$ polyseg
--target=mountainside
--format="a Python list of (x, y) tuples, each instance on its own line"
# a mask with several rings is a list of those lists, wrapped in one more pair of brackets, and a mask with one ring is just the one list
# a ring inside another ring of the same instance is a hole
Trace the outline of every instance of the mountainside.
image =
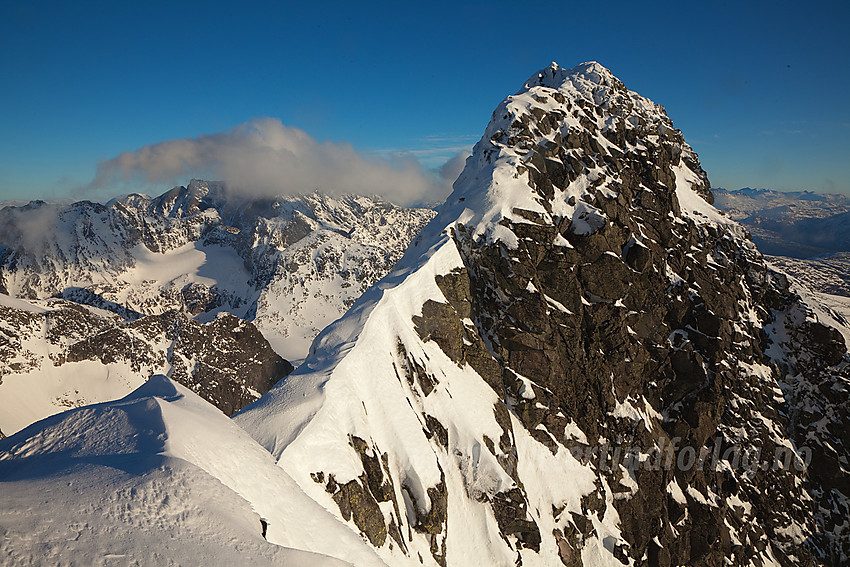
[(604, 67), (590, 62), (568, 71), (552, 64), (499, 106), (440, 213), (414, 242), (396, 272), (379, 282), (315, 340), (305, 364), (234, 419), (264, 445), (307, 494), (362, 533), (389, 565), (842, 565), (850, 555), (847, 456), (848, 362), (842, 333), (821, 323), (780, 272), (773, 271), (739, 226), (718, 213), (698, 158), (660, 106), (629, 90)]
[[(633, 92), (597, 62), (567, 70), (551, 64), (498, 106), (445, 204), (412, 242), (398, 264), (316, 337), (303, 364), (231, 420), (166, 377), (155, 376), (126, 398), (53, 415), (0, 442), (0, 562), (130, 563), (427, 565), (570, 566), (838, 566), (850, 563), (849, 360), (845, 342), (850, 330), (830, 307), (772, 267), (738, 224), (715, 210), (705, 171), (662, 107)], [(323, 266), (364, 266), (362, 253), (340, 254), (336, 244), (363, 234), (365, 251), (396, 238), (392, 209), (369, 217), (372, 207), (357, 198), (322, 205), (294, 198), (234, 204), (219, 190), (198, 182), (154, 199), (133, 195), (104, 207), (74, 204), (54, 231), (69, 236), (32, 242), (13, 216), (2, 217), (7, 243), (2, 258), (4, 287), (17, 295), (76, 293), (114, 314), (53, 300), (3, 298), (5, 321), (14, 321), (5, 357), (30, 348), (13, 333), (28, 328), (35, 344), (53, 346), (9, 361), (69, 359), (91, 375), (117, 353), (134, 353), (143, 338), (175, 368), (213, 366), (232, 349), (195, 350), (195, 345), (221, 345), (230, 335), (255, 337), (250, 323), (222, 309), (277, 330), (280, 320), (264, 317), (291, 289), (328, 293), (319, 278), (350, 291), (359, 277)], [(242, 263), (228, 285), (210, 277), (215, 253)], [(109, 281), (84, 281), (83, 263), (117, 275)], [(237, 293), (243, 273), (255, 297)], [(3, 215), (37, 215), (38, 204)], [(241, 361), (266, 376), (255, 355)], [(293, 308), (310, 318), (309, 302)], [(304, 270), (304, 281), (283, 277)]]
[(41, 202), (0, 209), (0, 293), (0, 363), (0, 435), (12, 433), (36, 420), (66, 408), (124, 396), (154, 373), (166, 373), (230, 415), (258, 397), (293, 368), (287, 360), (300, 361), (320, 329), (341, 315), (361, 293), (391, 269), (411, 239), (435, 213), (426, 209), (407, 209), (366, 197), (334, 198), (320, 194), (254, 200), (231, 192), (223, 185), (194, 180), (186, 187), (177, 187), (155, 198), (134, 194), (104, 205), (88, 202), (50, 204)]
[(40, 419), (68, 408), (122, 397), (140, 385), (153, 374), (166, 373), (229, 415), (255, 400), (293, 369), (292, 365), (275, 353), (253, 324), (224, 312), (210, 322), (202, 324), (175, 310), (127, 322), (112, 313), (58, 299), (28, 302), (0, 295), (0, 439)]
[(770, 262), (782, 271), (798, 280), (808, 288), (822, 293), (850, 298), (850, 254), (844, 253), (808, 259), (799, 259), (777, 256), (769, 257)]
[(807, 298), (807, 302), (820, 308), (826, 316), (836, 321), (836, 327), (844, 333), (846, 343), (850, 343), (850, 334), (843, 329), (850, 329), (850, 254), (838, 253), (837, 254), (808, 259), (799, 259), (775, 256), (766, 256), (769, 263), (787, 275), (795, 285), (795, 289)]
[(761, 189), (744, 188), (736, 191), (728, 191), (724, 189), (714, 189), (717, 207), (747, 228), (760, 251), (766, 254), (804, 258), (830, 253), (850, 251), (850, 203), (846, 196), (837, 194), (820, 194), (809, 192), (784, 192)]

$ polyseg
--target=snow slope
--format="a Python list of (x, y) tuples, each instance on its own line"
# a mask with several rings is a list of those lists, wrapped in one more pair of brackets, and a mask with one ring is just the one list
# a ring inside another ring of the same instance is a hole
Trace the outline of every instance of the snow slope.
[[(515, 250), (521, 242), (506, 226), (505, 220), (523, 223), (528, 211), (550, 224), (565, 216), (588, 234), (598, 230), (597, 218), (606, 223), (603, 213), (581, 200), (594, 187), (586, 180), (605, 178), (601, 164), (562, 188), (554, 187), (554, 200), (546, 207), (535, 192), (523, 165), (525, 152), (501, 143), (512, 122), (531, 115), (531, 108), (541, 105), (553, 112), (564, 105), (564, 98), (544, 100), (531, 85), (553, 80), (571, 97), (593, 96), (593, 87), (583, 76), (598, 71), (593, 65), (571, 71), (555, 70), (556, 78), (533, 77), (526, 88), (501, 104), (446, 203), (409, 249), (395, 271), (362, 296), (344, 317), (332, 324), (317, 337), (303, 366), (234, 418), (277, 458), (308, 494), (331, 510), (338, 499), (315, 473), (332, 474), (335, 483), (389, 484), (392, 493), (376, 506), (390, 528), (367, 534), (389, 564), (416, 564), (421, 556), (427, 564), (467, 565), (475, 562), (494, 565), (553, 565), (561, 563), (557, 539), (526, 534), (548, 534), (565, 529), (565, 516), (553, 518), (552, 509), (582, 510), (582, 501), (599, 489), (597, 476), (565, 451), (553, 453), (526, 430), (478, 368), (454, 360), (416, 326), (431, 304), (447, 305), (451, 301), (436, 282), (467, 269), (453, 234), (466, 232), (482, 243), (498, 243)], [(614, 548), (623, 544), (616, 511), (613, 506), (594, 520), (595, 536), (588, 538), (580, 553), (585, 565), (611, 565)], [(691, 188), (702, 179), (683, 164), (671, 182), (690, 207), (682, 212), (706, 222), (727, 222)], [(497, 511), (502, 500), (515, 498), (522, 486), (521, 512), (514, 521), (525, 522), (527, 529), (511, 533)], [(468, 317), (462, 321), (463, 344), (477, 343), (488, 358), (477, 327)], [(381, 456), (385, 465), (374, 480), (363, 454)], [(636, 117), (657, 113), (653, 102), (637, 97)], [(561, 115), (563, 132), (581, 126), (579, 118)], [(383, 546), (387, 530), (391, 538), (396, 525), (402, 542)], [(528, 384), (528, 396), (534, 398), (534, 387)], [(354, 513), (354, 524), (365, 530)], [(612, 145), (600, 135), (598, 143)], [(611, 499), (611, 487), (602, 491)]]
[[(90, 515), (143, 525), (138, 540), (164, 533), (182, 540), (228, 540), (250, 560), (268, 551), (258, 534), (264, 517), (271, 542), (360, 564), (459, 566), (770, 565), (842, 565), (850, 555), (846, 433), (850, 362), (841, 332), (828, 325), (830, 314), (807, 306), (785, 276), (771, 269), (741, 228), (713, 209), (707, 176), (662, 107), (625, 88), (608, 70), (593, 61), (567, 71), (552, 63), (499, 105), (445, 206), (413, 242), (398, 265), (317, 336), (303, 365), (229, 422), (165, 379), (156, 378), (123, 401), (72, 410), (0, 442), (0, 494), (12, 502), (0, 523), (10, 534), (2, 549), (29, 558), (38, 553), (22, 518), (26, 510), (36, 510), (39, 539), (57, 529), (50, 546), (94, 560), (86, 535), (93, 530), (98, 549), (110, 549), (119, 536)], [(257, 278), (271, 283), (283, 267), (264, 251), (286, 249), (307, 239), (319, 217), (332, 233), (337, 221), (277, 202), (290, 223), (257, 214), (267, 203), (220, 214), (232, 228), (239, 216), (259, 218), (246, 261)], [(743, 468), (734, 447), (790, 450), (789, 467)], [(55, 527), (36, 490), (55, 491), (67, 508), (98, 529), (77, 531), (67, 516)], [(181, 215), (204, 203), (177, 190), (162, 207)], [(687, 449), (724, 455), (706, 467), (679, 464)], [(67, 495), (85, 479), (103, 473), (105, 485), (119, 488), (95, 493), (84, 485), (79, 500)], [(202, 494), (187, 493), (180, 466), (201, 473)], [(129, 542), (119, 544), (155, 563), (158, 551)], [(651, 465), (667, 446), (676, 465)], [(236, 562), (226, 549), (208, 562)], [(815, 454), (810, 467), (798, 467), (807, 448)], [(150, 452), (166, 463), (139, 465)], [(210, 478), (228, 488), (217, 493)], [(215, 244), (231, 238), (218, 231)], [(151, 426), (150, 411), (163, 425)]]
[[(27, 301), (0, 294), (0, 405), (0, 434), (9, 435), (42, 418), (72, 407), (123, 397), (144, 382), (145, 378), (134, 368), (129, 360), (106, 365), (99, 361), (87, 360), (57, 364), (68, 343), (84, 338), (85, 334), (96, 332), (103, 327), (116, 324), (120, 319), (112, 313), (105, 313), (93, 308), (67, 309), (67, 302), (56, 300)], [(62, 339), (56, 336), (57, 328), (61, 329)]]
[[(397, 565), (425, 563), (509, 565), (518, 557), (516, 551), (502, 545), (498, 522), (483, 500), (516, 487), (516, 483), (485, 446), (484, 438), (497, 439), (506, 434), (493, 407), (500, 403), (499, 397), (469, 366), (459, 367), (434, 343), (423, 342), (410, 323), (429, 300), (447, 302), (434, 279), (463, 266), (453, 242), (443, 234), (433, 246), (409, 257), (403, 266), (364, 295), (346, 316), (325, 329), (315, 341), (309, 358), (295, 373), (234, 419), (252, 434), (295, 479), (303, 480), (302, 489), (328, 509), (336, 507), (325, 486), (310, 480), (310, 472), (331, 471), (338, 485), (355, 481), (365, 473), (362, 459), (347, 438), (365, 439), (371, 453), (388, 456), (384, 469), (394, 492), (380, 507), (381, 513), (398, 527), (405, 543), (378, 549), (387, 563)], [(526, 487), (543, 503), (552, 500), (578, 507), (582, 496), (593, 490), (593, 478), (567, 452), (554, 456), (514, 424), (516, 446), (529, 477), (537, 476), (535, 471), (560, 470), (571, 480), (541, 478)], [(437, 506), (430, 495), (435, 489), (448, 494), (445, 512), (453, 529), (444, 526), (419, 535), (424, 517)], [(439, 384), (425, 395), (426, 385), (405, 374), (413, 361), (439, 377)], [(537, 555), (524, 555), (525, 565), (552, 565), (558, 558), (554, 543)], [(448, 425), (447, 446), (440, 446), (427, 424), (429, 418)], [(604, 534), (617, 534), (616, 527), (606, 525)], [(603, 553), (590, 549), (589, 555)]]
[(290, 371), (292, 366), (275, 353), (253, 324), (224, 312), (210, 322), (202, 324), (182, 313), (174, 311), (126, 321), (114, 313), (56, 298), (25, 301), (0, 294), (0, 435), (9, 435), (38, 420), (68, 408), (120, 398), (128, 394), (153, 374), (162, 373), (187, 386), (229, 415), (256, 399)]
[[(220, 412), (182, 386), (157, 375), (122, 400), (75, 409), (46, 419), (0, 443), (0, 563), (17, 565), (56, 564), (116, 565), (383, 565), (359, 537), (305, 495), (261, 447)], [(261, 519), (268, 525), (264, 540)]]

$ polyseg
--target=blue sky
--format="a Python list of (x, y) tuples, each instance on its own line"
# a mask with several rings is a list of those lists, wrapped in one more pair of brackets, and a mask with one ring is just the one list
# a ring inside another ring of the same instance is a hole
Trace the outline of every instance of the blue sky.
[[(427, 168), (437, 167), (480, 137), (495, 106), (534, 72), (554, 60), (566, 67), (595, 59), (613, 71), (627, 86), (663, 105), (699, 155), (713, 185), (734, 188), (750, 186), (850, 193), (850, 41), (846, 30), (850, 9), (847, 2), (604, 2), (422, 3), (240, 2), (52, 2), (2, 0), (0, 10), (0, 199), (48, 198), (79, 194), (97, 178), (98, 166), (124, 153), (162, 142), (227, 132), (266, 117), (279, 120), (278, 131), (304, 130), (321, 147), (352, 148), (367, 160), (377, 155), (409, 162), (413, 155)], [(101, 197), (137, 189), (155, 194), (190, 176), (216, 173), (187, 166), (178, 172), (105, 177), (98, 185)]]

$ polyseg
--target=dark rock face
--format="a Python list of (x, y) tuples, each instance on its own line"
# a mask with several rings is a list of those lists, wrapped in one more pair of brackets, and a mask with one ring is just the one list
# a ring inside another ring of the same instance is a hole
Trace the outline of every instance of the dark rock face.
[[(275, 383), (293, 370), (292, 365), (274, 352), (268, 343), (251, 323), (226, 313), (208, 324), (201, 324), (174, 311), (160, 315), (149, 316), (127, 324), (111, 328), (72, 345), (68, 350), (67, 361), (98, 360), (105, 364), (127, 359), (142, 372), (143, 366), (170, 365), (172, 379), (188, 387), (228, 415), (232, 415), (270, 389)], [(154, 345), (170, 342), (172, 346), (164, 353)]]
[(343, 518), (347, 521), (352, 519), (359, 530), (364, 533), (372, 545), (379, 547), (385, 543), (387, 535), (387, 528), (384, 522), (384, 517), (375, 498), (366, 486), (367, 478), (362, 478), (342, 485), (338, 485), (329, 483), (329, 491), (333, 490), (333, 498), (339, 507)]
[(4, 362), (0, 369), (0, 383), (2, 383), (2, 376), (9, 373), (26, 371), (33, 368), (37, 368), (40, 362), (37, 354), (28, 350), (23, 347), (23, 339), (29, 334), (38, 332), (41, 328), (41, 319), (37, 314), (0, 305), (0, 361)]
[[(38, 313), (0, 306), (0, 355), (5, 364), (0, 369), (1, 374), (38, 369), (44, 362), (56, 366), (88, 360), (98, 361), (104, 365), (129, 363), (131, 370), (141, 376), (167, 372), (171, 378), (188, 387), (229, 415), (255, 400), (293, 370), (292, 365), (275, 353), (253, 324), (229, 314), (224, 314), (207, 324), (201, 324), (176, 311), (144, 317), (130, 322), (98, 315), (76, 304), (58, 301), (58, 308)], [(49, 362), (43, 361), (38, 354), (27, 349), (27, 340), (42, 335), (51, 346)]]
[[(676, 467), (636, 468), (627, 483), (615, 456), (587, 462), (608, 485), (623, 490), (610, 504), (602, 499), (545, 537), (555, 537), (563, 564), (581, 565), (580, 550), (589, 530), (587, 516), (602, 517), (607, 506), (615, 506), (625, 542), (612, 553), (622, 564), (683, 565), (746, 565), (772, 557), (781, 564), (840, 565), (850, 556), (847, 408), (850, 379), (846, 346), (840, 332), (817, 322), (781, 274), (772, 271), (741, 229), (730, 223), (707, 222), (696, 213), (683, 214), (676, 171), (692, 171), (689, 186), (695, 197), (712, 203), (708, 180), (693, 153), (659, 106), (635, 122), (635, 98), (607, 71), (594, 79), (593, 98), (566, 99), (557, 88), (558, 67), (545, 70), (527, 85), (536, 103), (510, 117), (510, 105), (496, 110), (505, 125), (476, 147), (477, 155), (512, 151), (522, 158), (515, 172), (526, 176), (544, 213), (516, 208), (499, 223), (517, 236), (517, 246), (481, 238), (474, 226), (457, 225), (453, 237), (467, 269), (437, 281), (450, 304), (426, 303), (414, 324), (422, 340), (433, 340), (453, 361), (475, 367), (535, 438), (553, 451), (585, 449), (566, 434), (567, 417), (590, 439), (629, 445), (645, 456), (675, 445)], [(538, 546), (541, 534), (525, 517), (524, 493), (521, 486), (492, 500), (502, 533), (522, 533), (525, 546)], [(573, 216), (563, 216), (554, 194), (578, 183), (584, 187)], [(759, 451), (764, 465), (741, 471), (740, 448)], [(530, 379), (535, 396), (529, 400), (517, 375)], [(712, 454), (720, 456), (712, 466), (694, 466), (696, 460)], [(798, 461), (808, 449), (813, 457), (807, 469)], [(565, 127), (570, 113), (583, 127)], [(785, 466), (776, 467), (775, 455), (788, 456)], [(477, 329), (460, 323), (469, 316)]]
[[(202, 325), (190, 320), (178, 326), (175, 346), (173, 350), (179, 357), (171, 356), (174, 368), (173, 379), (185, 384), (228, 414), (231, 415), (267, 391), (278, 381), (294, 370), (291, 364), (276, 354), (254, 325), (229, 314), (223, 314), (208, 324)], [(194, 369), (190, 364), (195, 360)]]
[[(325, 485), (325, 490), (330, 494), (337, 505), (343, 518), (347, 521), (352, 520), (359, 531), (377, 548), (386, 544), (388, 534), (398, 546), (407, 553), (406, 541), (399, 528), (405, 524), (401, 521), (401, 514), (395, 488), (388, 467), (388, 454), (378, 452), (377, 448), (356, 436), (350, 436), (349, 443), (359, 456), (365, 472), (360, 477), (340, 485), (334, 478), (334, 474), (329, 474), (325, 483), (325, 472), (311, 473), (313, 481)], [(445, 550), (444, 536), (442, 542), (442, 555), (437, 537), (443, 532), (446, 519), (445, 486), (441, 492), (434, 489), (429, 489), (432, 505), (428, 513), (422, 515), (414, 528), (419, 532), (431, 534), (432, 542), (432, 554), (437, 558), (443, 558)], [(389, 519), (385, 517), (379, 506), (383, 502), (392, 502), (393, 511)]]

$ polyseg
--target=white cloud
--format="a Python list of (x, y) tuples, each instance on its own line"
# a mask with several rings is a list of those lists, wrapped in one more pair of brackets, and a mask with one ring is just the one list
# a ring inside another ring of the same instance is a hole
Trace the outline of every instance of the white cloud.
[(461, 150), (442, 165), (438, 170), (439, 175), (442, 180), (450, 185), (455, 181), (463, 169), (467, 158), (472, 155), (470, 151), (466, 150)]
[(376, 156), (368, 156), (357, 151), (348, 143), (319, 142), (300, 129), (283, 125), (278, 119), (264, 118), (251, 121), (225, 132), (160, 142), (99, 162), (95, 178), (84, 190), (114, 189), (119, 183), (144, 182), (150, 184), (181, 184), (191, 177), (224, 180), (231, 189), (255, 196), (266, 196), (303, 193), (317, 190), (331, 194), (376, 194), (400, 204), (440, 200), (447, 195), (464, 159), (454, 156), (438, 171), (425, 169), (411, 153)]

